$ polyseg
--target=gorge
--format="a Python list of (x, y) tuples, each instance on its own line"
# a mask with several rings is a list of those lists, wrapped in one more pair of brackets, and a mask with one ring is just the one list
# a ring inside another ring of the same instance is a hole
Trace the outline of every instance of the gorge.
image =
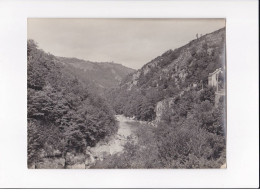
[[(28, 122), (28, 167), (37, 169), (50, 168), (84, 169), (117, 168), (220, 168), (226, 161), (226, 129), (225, 118), (226, 112), (225, 67), (225, 27), (209, 34), (204, 35), (175, 50), (169, 50), (146, 64), (139, 70), (130, 69), (119, 64), (108, 62), (93, 62), (73, 58), (57, 57), (40, 50), (34, 40), (28, 40), (27, 44), (28, 78), (27, 77), (28, 93), (27, 104)], [(216, 74), (216, 70), (221, 70), (216, 80), (211, 74)]]

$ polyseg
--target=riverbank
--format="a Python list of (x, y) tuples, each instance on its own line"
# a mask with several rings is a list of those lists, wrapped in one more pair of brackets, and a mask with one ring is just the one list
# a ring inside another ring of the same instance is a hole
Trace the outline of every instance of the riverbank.
[[(123, 169), (164, 168), (203, 168), (210, 165), (213, 168), (226, 168), (225, 159), (220, 156), (216, 161), (206, 161), (203, 159), (198, 159), (193, 155), (188, 154), (186, 162), (181, 164), (176, 160), (171, 160), (171, 164), (166, 164), (168, 163), (167, 159), (161, 158), (160, 154), (168, 154), (169, 152), (173, 153), (177, 151), (176, 146), (181, 150), (184, 149), (178, 146), (179, 145), (182, 134), (175, 135), (171, 135), (170, 142), (176, 142), (177, 145), (168, 146), (163, 143), (168, 136), (167, 129), (164, 127), (156, 127), (149, 124), (125, 117), (121, 115), (117, 115), (116, 118), (118, 122), (118, 130), (116, 134), (106, 138), (100, 142), (94, 147), (88, 147), (84, 154), (78, 154), (68, 153), (63, 157), (59, 157), (45, 158), (40, 162), (34, 165), (34, 168), (39, 169), (114, 169)], [(166, 144), (170, 143), (168, 139)], [(172, 155), (167, 158), (171, 159)], [(165, 134), (161, 135), (163, 131)], [(179, 139), (179, 141), (175, 141)]]
[(108, 137), (98, 143), (97, 143), (95, 147), (89, 147), (86, 149), (85, 154), (80, 154), (66, 153), (65, 157), (61, 157), (61, 154), (51, 157), (43, 157), (41, 161), (33, 164), (27, 168), (34, 169), (87, 169), (95, 166), (96, 162), (101, 162), (108, 157), (116, 154), (120, 154), (124, 152), (124, 145), (128, 142), (133, 142), (137, 143), (137, 138), (134, 133), (136, 128), (134, 124), (138, 123), (138, 121), (128, 118), (122, 115), (115, 115), (116, 119), (118, 122), (118, 130), (116, 134)]

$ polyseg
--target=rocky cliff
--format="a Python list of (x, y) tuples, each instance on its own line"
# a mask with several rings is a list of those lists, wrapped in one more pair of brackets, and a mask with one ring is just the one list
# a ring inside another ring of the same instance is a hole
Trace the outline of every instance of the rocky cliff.
[(134, 116), (141, 120), (155, 120), (157, 112), (157, 121), (160, 115), (158, 108), (163, 108), (164, 104), (163, 100), (176, 97), (191, 89), (195, 89), (198, 91), (207, 86), (208, 82), (208, 74), (219, 68), (225, 71), (225, 28), (223, 28), (211, 33), (200, 37), (191, 41), (182, 47), (173, 50), (169, 50), (146, 64), (140, 69), (129, 75), (121, 82), (120, 87), (110, 93), (110, 101), (117, 113), (122, 113), (127, 116)]

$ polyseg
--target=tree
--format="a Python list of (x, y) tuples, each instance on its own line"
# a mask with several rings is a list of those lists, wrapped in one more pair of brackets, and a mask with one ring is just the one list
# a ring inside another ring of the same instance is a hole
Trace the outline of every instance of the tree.
[(58, 58), (50, 54), (47, 54), (43, 51), (38, 49), (35, 42), (29, 39), (28, 44), (28, 77), (27, 81), (28, 85), (28, 135), (28, 163), (32, 163), (39, 160), (45, 156), (51, 154), (56, 150), (62, 151), (64, 156), (67, 152), (83, 153), (87, 146), (93, 146), (103, 138), (116, 132), (117, 127), (113, 112), (104, 99), (97, 95), (89, 88), (88, 83), (84, 84), (72, 73), (71, 69), (62, 65)]

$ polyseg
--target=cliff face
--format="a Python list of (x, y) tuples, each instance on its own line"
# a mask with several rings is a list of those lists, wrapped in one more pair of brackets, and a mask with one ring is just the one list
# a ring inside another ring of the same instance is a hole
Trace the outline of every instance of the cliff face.
[(172, 113), (174, 109), (172, 108), (174, 101), (174, 99), (172, 98), (167, 98), (169, 99), (165, 99), (161, 101), (159, 101), (156, 105), (155, 109), (156, 117), (155, 122), (157, 123), (161, 121), (165, 111), (168, 111), (166, 110), (170, 109)]
[[(197, 39), (192, 41), (186, 45), (177, 49), (173, 50), (169, 50), (160, 56), (151, 61), (142, 67), (142, 68), (132, 75), (132, 80), (127, 83), (128, 87), (134, 87), (135, 84), (138, 87), (146, 87), (153, 86), (153, 83), (149, 80), (153, 80), (158, 82), (166, 78), (171, 81), (173, 81), (176, 86), (180, 86), (181, 82), (188, 81), (193, 81), (193, 83), (199, 83), (201, 80), (206, 81), (207, 79), (208, 73), (203, 73), (205, 71), (213, 72), (219, 65), (221, 69), (225, 66), (222, 64), (224, 60), (224, 51), (225, 29), (221, 29), (210, 34), (205, 35)], [(147, 81), (141, 81), (144, 77)], [(194, 78), (190, 77), (195, 74)], [(202, 73), (203, 74), (198, 74), (198, 72)]]
[[(123, 80), (119, 88), (115, 90), (111, 94), (110, 101), (114, 106), (115, 110), (119, 113), (123, 113), (129, 116), (137, 116), (140, 112), (139, 108), (147, 108), (144, 113), (149, 116), (147, 119), (154, 120), (156, 116), (155, 113), (158, 114), (156, 119), (158, 120), (160, 115), (158, 108), (164, 108), (165, 102), (162, 101), (169, 98), (174, 98), (183, 94), (191, 89), (195, 89), (199, 90), (208, 85), (208, 74), (219, 68), (225, 71), (225, 28), (224, 28), (203, 36), (190, 42), (182, 47), (173, 50), (169, 50), (146, 64), (140, 69)], [(149, 103), (144, 106), (139, 102)], [(129, 101), (134, 99), (136, 101)], [(126, 96), (129, 100), (125, 99)]]

